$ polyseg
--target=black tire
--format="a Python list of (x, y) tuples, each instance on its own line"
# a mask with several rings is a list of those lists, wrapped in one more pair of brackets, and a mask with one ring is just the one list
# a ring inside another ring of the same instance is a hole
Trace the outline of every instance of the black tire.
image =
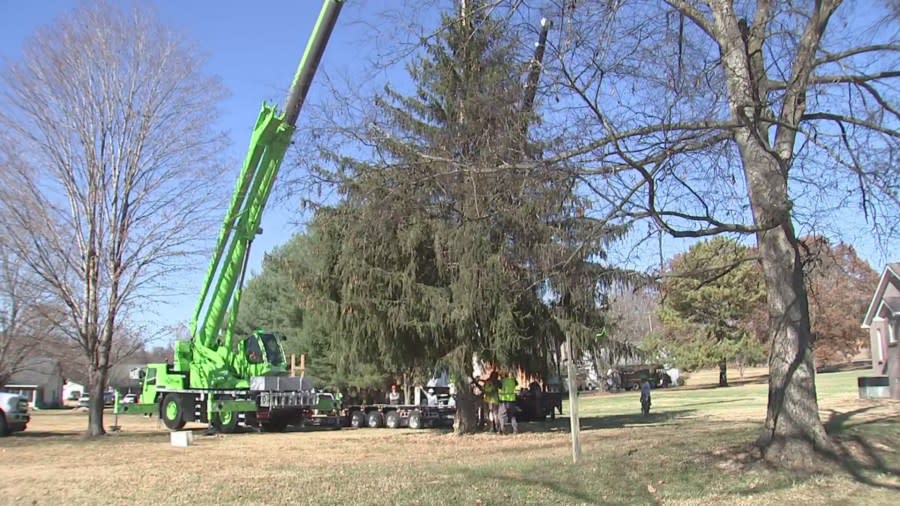
[(177, 394), (171, 393), (164, 396), (160, 405), (160, 415), (165, 426), (171, 430), (179, 430), (183, 428), (185, 424), (184, 414), (180, 396)]
[(401, 422), (399, 413), (395, 410), (391, 410), (386, 413), (384, 419), (385, 426), (389, 428), (394, 429), (399, 428)]
[(410, 429), (419, 429), (423, 428), (423, 424), (421, 412), (418, 410), (413, 410), (409, 416), (408, 424)]
[(365, 426), (366, 422), (366, 416), (364, 412), (360, 411), (355, 411), (351, 413), (350, 422), (350, 426), (354, 428), (361, 428)]
[(237, 430), (239, 415), (235, 412), (224, 413), (220, 412), (213, 412), (211, 421), (212, 425), (218, 432), (225, 433), (233, 433)]
[(4, 412), (0, 409), (0, 437), (7, 437), (10, 433), (6, 420)]
[(366, 416), (366, 425), (370, 428), (379, 428), (383, 426), (384, 422), (384, 418), (380, 412), (376, 411), (370, 411)]

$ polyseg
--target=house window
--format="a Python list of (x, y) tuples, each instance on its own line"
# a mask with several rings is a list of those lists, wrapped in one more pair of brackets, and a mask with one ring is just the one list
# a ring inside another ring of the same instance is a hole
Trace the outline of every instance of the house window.
[(889, 344), (897, 344), (900, 332), (900, 320), (894, 319), (889, 326)]
[(881, 329), (876, 329), (875, 334), (875, 338), (873, 343), (872, 356), (873, 362), (879, 363), (883, 361), (882, 344), (882, 334)]

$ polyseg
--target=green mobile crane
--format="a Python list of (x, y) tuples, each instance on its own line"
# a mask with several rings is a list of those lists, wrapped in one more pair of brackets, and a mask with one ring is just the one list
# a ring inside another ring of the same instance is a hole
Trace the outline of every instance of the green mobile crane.
[(203, 287), (190, 325), (191, 341), (176, 341), (173, 363), (151, 364), (131, 374), (144, 382), (138, 404), (115, 404), (115, 413), (158, 414), (168, 429), (179, 430), (189, 421), (203, 422), (222, 432), (233, 432), (241, 422), (268, 430), (280, 430), (303, 419), (304, 414), (323, 406), (308, 380), (289, 376), (284, 352), (278, 335), (260, 330), (236, 342), (233, 334), (252, 240), (260, 231), (261, 215), (271, 192), (278, 171), (295, 129), (296, 121), (344, 0), (324, 0), (319, 16), (296, 73), (282, 115), (273, 105), (263, 104), (250, 140), (250, 145), (221, 229)]

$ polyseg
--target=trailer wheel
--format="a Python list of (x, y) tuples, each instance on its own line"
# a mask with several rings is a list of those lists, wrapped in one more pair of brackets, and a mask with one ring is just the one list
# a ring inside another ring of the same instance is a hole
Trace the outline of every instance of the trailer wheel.
[(366, 422), (366, 416), (364, 412), (356, 410), (352, 412), (350, 419), (350, 426), (354, 428), (360, 428), (365, 426)]
[(396, 410), (391, 410), (386, 413), (384, 418), (385, 426), (389, 428), (394, 429), (400, 427), (400, 416)]
[(237, 412), (214, 412), (212, 416), (212, 426), (218, 431), (222, 433), (231, 433), (235, 432), (238, 425), (238, 420), (239, 416)]
[(421, 429), (423, 426), (421, 414), (420, 410), (414, 410), (410, 413), (408, 422), (409, 428), (414, 429)]
[(384, 418), (380, 412), (376, 411), (371, 411), (366, 415), (366, 419), (368, 427), (373, 428), (378, 428), (382, 427), (384, 422)]
[(185, 424), (183, 409), (179, 395), (172, 393), (165, 395), (160, 406), (160, 414), (164, 424), (169, 430), (179, 430), (183, 428)]

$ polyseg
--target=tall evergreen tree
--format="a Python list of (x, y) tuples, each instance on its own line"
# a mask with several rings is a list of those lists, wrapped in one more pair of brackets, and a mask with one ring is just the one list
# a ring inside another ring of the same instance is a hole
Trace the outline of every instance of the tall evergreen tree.
[(507, 28), (474, 2), (465, 2), (458, 15), (443, 15), (441, 34), (426, 45), (426, 54), (408, 66), (417, 91), (407, 97), (388, 87), (375, 102), (377, 115), (358, 136), (375, 149), (373, 159), (361, 160), (325, 149), (324, 156), (338, 167), (329, 177), (341, 180), (342, 203), (319, 210), (312, 226), (330, 263), (310, 276), (295, 278), (301, 289), (324, 297), (314, 304), (334, 307), (340, 320), (334, 337), (342, 350), (386, 369), (427, 370), (441, 363), (458, 377), (458, 433), (473, 430), (473, 403), (468, 402), (468, 379), (473, 375), (473, 355), (507, 369), (519, 368), (538, 375), (546, 371), (550, 350), (557, 349), (565, 328), (595, 336), (600, 267), (595, 263), (610, 236), (604, 227), (584, 220), (578, 211), (584, 205), (571, 189), (576, 185), (566, 169), (539, 163), (540, 144), (528, 140), (528, 126), (534, 119), (522, 80), (528, 62), (516, 55), (517, 42), (504, 35)]

